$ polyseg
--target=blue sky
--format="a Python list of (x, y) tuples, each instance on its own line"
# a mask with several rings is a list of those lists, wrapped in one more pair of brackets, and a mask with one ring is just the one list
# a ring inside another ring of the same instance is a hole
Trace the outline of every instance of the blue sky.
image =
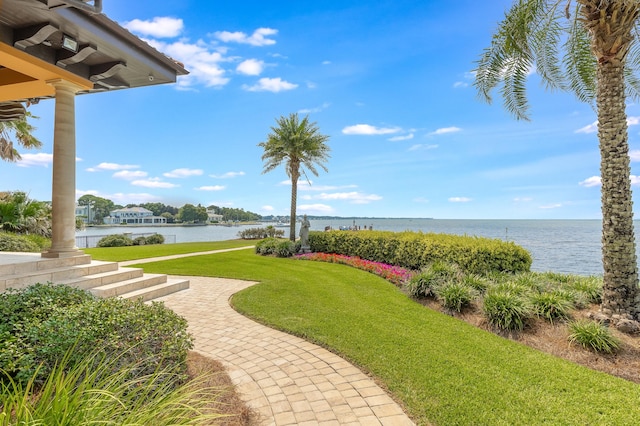
[[(331, 158), (327, 164), (329, 171), (299, 185), (298, 214), (381, 217), (589, 219), (600, 218), (599, 158), (594, 109), (565, 93), (544, 91), (533, 72), (528, 85), (532, 121), (516, 121), (503, 108), (497, 92), (492, 106), (480, 101), (472, 84), (474, 65), (511, 1), (388, 1), (256, 2), (154, 1), (106, 0), (103, 9), (108, 16), (184, 65), (192, 73), (173, 84), (77, 97), (77, 194), (92, 194), (113, 200), (117, 204), (160, 202), (180, 207), (186, 203), (240, 208), (266, 215), (285, 215), (289, 212), (290, 186), (283, 168), (262, 175), (261, 143), (278, 117), (296, 112), (316, 122), (321, 132), (330, 136)], [(33, 199), (50, 200), (54, 100), (48, 100), (31, 107), (38, 136), (44, 143), (42, 150), (21, 152), (25, 160), (18, 164), (0, 163), (2, 190), (27, 190)], [(640, 106), (628, 105), (633, 188), (638, 192), (640, 151)]]

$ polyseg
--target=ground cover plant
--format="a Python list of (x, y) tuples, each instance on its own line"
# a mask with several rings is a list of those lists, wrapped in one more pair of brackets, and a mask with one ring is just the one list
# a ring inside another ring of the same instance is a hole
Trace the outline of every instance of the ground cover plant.
[[(418, 424), (489, 424), (493, 425), (530, 424), (633, 424), (640, 414), (637, 404), (640, 388), (637, 384), (554, 357), (422, 306), (409, 298), (399, 289), (380, 277), (344, 265), (321, 262), (303, 262), (291, 259), (257, 256), (252, 251), (244, 250), (139, 265), (148, 272), (223, 277), (252, 280), (262, 282), (235, 295), (232, 302), (236, 309), (268, 325), (303, 337), (335, 351), (373, 375), (398, 399)], [(562, 346), (569, 347), (565, 334)]]
[(123, 261), (182, 254), (202, 252), (251, 246), (251, 243), (241, 240), (230, 240), (226, 241), (204, 242), (177, 243), (173, 244), (149, 245), (125, 247), (93, 248), (82, 250), (87, 254), (91, 255), (93, 259), (105, 261)]

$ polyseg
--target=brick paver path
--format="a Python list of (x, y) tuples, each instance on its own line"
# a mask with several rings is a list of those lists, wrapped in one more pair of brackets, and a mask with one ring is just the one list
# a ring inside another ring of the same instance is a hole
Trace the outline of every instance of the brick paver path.
[(157, 299), (188, 320), (190, 332), (195, 336), (195, 350), (223, 363), (243, 399), (260, 413), (264, 425), (413, 425), (412, 421), (405, 415), (400, 407), (370, 378), (342, 358), (318, 346), (296, 337), (263, 326), (239, 314), (230, 307), (228, 301), (232, 294), (256, 283), (222, 278), (188, 277), (191, 288)]

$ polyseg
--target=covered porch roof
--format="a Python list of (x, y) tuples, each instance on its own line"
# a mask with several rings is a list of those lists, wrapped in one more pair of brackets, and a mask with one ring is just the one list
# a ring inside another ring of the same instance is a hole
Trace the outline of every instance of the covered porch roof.
[(49, 82), (60, 78), (81, 87), (78, 94), (83, 94), (169, 83), (175, 82), (178, 75), (188, 74), (183, 65), (159, 52), (101, 13), (101, 1), (61, 0), (0, 0), (0, 103), (11, 101), (34, 101), (55, 96), (55, 89)]

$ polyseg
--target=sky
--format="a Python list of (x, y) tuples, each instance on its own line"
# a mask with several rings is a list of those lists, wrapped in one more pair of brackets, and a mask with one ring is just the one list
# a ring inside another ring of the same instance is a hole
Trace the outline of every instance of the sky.
[[(599, 155), (594, 106), (578, 102), (572, 94), (546, 91), (533, 71), (527, 85), (532, 121), (518, 121), (503, 108), (498, 91), (491, 105), (480, 99), (473, 85), (473, 71), (511, 0), (445, 2), (428, 0), (332, 1), (307, 2), (281, 1), (262, 2), (104, 0), (103, 11), (113, 20), (161, 51), (184, 64), (191, 73), (172, 84), (80, 96), (76, 97), (77, 197), (90, 193), (122, 205), (158, 202), (178, 207), (186, 203), (241, 208), (263, 215), (289, 215), (291, 187), (283, 166), (263, 175), (262, 149), (257, 145), (264, 141), (279, 117), (295, 113), (309, 117), (329, 139), (328, 171), (299, 182), (297, 213), (311, 215), (456, 219), (600, 219)], [(21, 150), (23, 162), (0, 164), (1, 190), (26, 190), (32, 199), (50, 200), (51, 180), (54, 100), (45, 100), (31, 107), (37, 136), (44, 144), (40, 150)], [(640, 194), (640, 105), (627, 105), (633, 189)]]

